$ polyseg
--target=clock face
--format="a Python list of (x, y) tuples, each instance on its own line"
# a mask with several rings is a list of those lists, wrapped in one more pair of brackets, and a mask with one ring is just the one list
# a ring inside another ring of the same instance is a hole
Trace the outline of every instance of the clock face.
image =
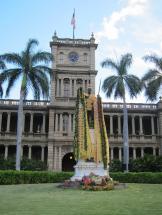
[(79, 58), (79, 56), (76, 52), (72, 52), (68, 54), (70, 55), (68, 56), (70, 61), (73, 62), (77, 62)]

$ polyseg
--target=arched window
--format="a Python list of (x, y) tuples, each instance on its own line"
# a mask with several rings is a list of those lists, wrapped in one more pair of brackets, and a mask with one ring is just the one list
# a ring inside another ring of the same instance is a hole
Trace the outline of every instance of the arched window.
[(69, 97), (70, 95), (70, 80), (67, 78), (65, 78), (64, 81), (64, 97)]
[(67, 113), (64, 113), (63, 116), (63, 132), (68, 132), (68, 125), (69, 117)]
[(76, 84), (77, 82), (77, 87), (78, 89), (82, 87), (83, 87), (83, 80), (81, 79), (77, 79)]
[(59, 54), (59, 63), (61, 63), (61, 65), (64, 61), (64, 54), (65, 53), (61, 52)]

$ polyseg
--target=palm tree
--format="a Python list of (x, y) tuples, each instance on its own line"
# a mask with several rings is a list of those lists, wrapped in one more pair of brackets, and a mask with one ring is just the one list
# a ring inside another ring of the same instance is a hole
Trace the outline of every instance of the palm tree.
[(41, 96), (44, 98), (49, 98), (49, 80), (48, 75), (50, 75), (52, 70), (48, 65), (53, 59), (52, 54), (47, 52), (42, 51), (34, 52), (33, 48), (38, 45), (38, 41), (34, 39), (30, 39), (27, 44), (26, 49), (19, 54), (15, 53), (7, 53), (0, 56), (0, 59), (4, 62), (16, 65), (14, 68), (4, 69), (0, 75), (0, 82), (2, 83), (7, 82), (6, 97), (8, 97), (11, 90), (16, 83), (18, 79), (21, 80), (21, 84), (19, 104), (18, 111), (17, 132), (16, 147), (16, 170), (20, 170), (20, 162), (21, 144), (22, 138), (23, 116), (23, 102), (26, 98), (30, 88), (33, 93), (34, 99), (39, 100)]
[(162, 58), (159, 57), (155, 54), (151, 55), (147, 55), (143, 58), (146, 62), (150, 62), (154, 63), (155, 67), (154, 69), (149, 69), (147, 73), (143, 76), (142, 80), (145, 84), (145, 93), (148, 99), (149, 100), (151, 101), (156, 100), (159, 93), (160, 89), (162, 85)]
[[(6, 68), (5, 64), (0, 58), (0, 70), (2, 70)], [(2, 84), (0, 81), (0, 97), (4, 96), (3, 95), (3, 91)]]
[(123, 124), (123, 142), (124, 154), (124, 158), (123, 162), (125, 167), (126, 172), (128, 172), (129, 157), (128, 136), (128, 116), (126, 102), (126, 91), (128, 91), (130, 95), (131, 98), (136, 97), (139, 92), (140, 92), (142, 87), (140, 79), (134, 75), (130, 74), (128, 74), (128, 68), (131, 66), (132, 62), (132, 55), (129, 53), (126, 54), (121, 56), (120, 60), (116, 62), (112, 59), (109, 58), (103, 61), (101, 64), (102, 67), (108, 67), (115, 71), (117, 75), (113, 75), (106, 78), (103, 83), (102, 88), (108, 98), (113, 94), (115, 99), (120, 98), (123, 100), (123, 113), (124, 117)]

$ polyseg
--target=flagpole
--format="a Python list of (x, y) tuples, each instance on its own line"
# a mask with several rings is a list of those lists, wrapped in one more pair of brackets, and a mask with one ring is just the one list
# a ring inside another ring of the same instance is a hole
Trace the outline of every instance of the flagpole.
[(76, 25), (75, 20), (75, 7), (74, 10), (71, 21), (71, 25), (73, 26), (73, 41), (75, 38), (75, 29)]
[(73, 32), (73, 41), (75, 38), (75, 7), (74, 9), (74, 19)]
[(74, 30), (74, 25), (73, 28), (73, 41), (75, 39)]

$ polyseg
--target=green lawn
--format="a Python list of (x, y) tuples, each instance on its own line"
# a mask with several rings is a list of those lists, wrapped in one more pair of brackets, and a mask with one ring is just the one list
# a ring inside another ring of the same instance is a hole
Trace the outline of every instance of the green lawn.
[(0, 186), (0, 215), (67, 215), (132, 215), (162, 215), (162, 185), (140, 184), (129, 184), (127, 189), (109, 191), (93, 192), (89, 191), (69, 190), (65, 190), (57, 188), (55, 184), (37, 184), (33, 185), (16, 185)]

